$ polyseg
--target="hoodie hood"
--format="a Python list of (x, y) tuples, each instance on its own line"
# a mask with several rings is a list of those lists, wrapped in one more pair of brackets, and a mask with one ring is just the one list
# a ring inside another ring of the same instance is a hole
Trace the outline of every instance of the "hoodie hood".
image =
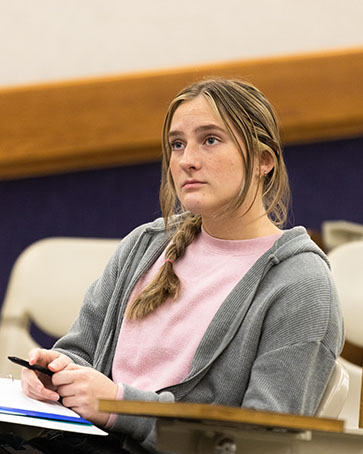
[(281, 237), (277, 240), (270, 251), (271, 259), (277, 264), (284, 261), (293, 256), (304, 253), (316, 253), (328, 266), (330, 269), (330, 265), (327, 257), (321, 249), (311, 239), (305, 228), (301, 226), (299, 226), (285, 231)]

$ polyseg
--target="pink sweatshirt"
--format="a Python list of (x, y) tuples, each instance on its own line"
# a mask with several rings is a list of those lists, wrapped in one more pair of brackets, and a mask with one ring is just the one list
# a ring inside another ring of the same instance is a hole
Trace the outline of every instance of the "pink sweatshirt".
[[(221, 304), (234, 287), (262, 254), (269, 249), (280, 235), (276, 235), (248, 240), (223, 240), (212, 237), (202, 230), (201, 234), (189, 245), (183, 258), (179, 259), (173, 266), (181, 282), (180, 294), (177, 301), (168, 301), (161, 307), (144, 319), (135, 321), (125, 319), (122, 325), (114, 358), (112, 372), (113, 382), (120, 384), (117, 398), (122, 399), (124, 383), (142, 390), (154, 391), (180, 382), (188, 375), (195, 352), (208, 326)], [(139, 281), (133, 290), (130, 301), (150, 282), (165, 261), (164, 252)]]

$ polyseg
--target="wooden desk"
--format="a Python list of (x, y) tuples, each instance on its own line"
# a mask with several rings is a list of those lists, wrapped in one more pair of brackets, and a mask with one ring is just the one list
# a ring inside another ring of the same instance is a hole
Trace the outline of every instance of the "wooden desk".
[(101, 411), (134, 415), (156, 417), (158, 447), (162, 450), (170, 451), (176, 454), (237, 454), (241, 453), (246, 454), (335, 454), (363, 454), (363, 431), (359, 430), (354, 432), (344, 431), (344, 422), (339, 420), (262, 412), (239, 408), (199, 404), (179, 403), (163, 403), (101, 400), (99, 406)]

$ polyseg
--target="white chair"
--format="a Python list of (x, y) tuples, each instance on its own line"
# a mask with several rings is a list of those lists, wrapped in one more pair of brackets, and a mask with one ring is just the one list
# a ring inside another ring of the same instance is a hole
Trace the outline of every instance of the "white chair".
[(346, 334), (346, 339), (355, 345), (363, 347), (363, 332), (362, 328), (363, 312), (363, 241), (353, 241), (339, 246), (331, 251), (328, 256), (331, 264), (333, 274), (342, 305)]
[(35, 323), (41, 330), (57, 338), (65, 334), (77, 316), (85, 293), (89, 285), (101, 275), (104, 268), (120, 241), (115, 239), (55, 238), (47, 238), (34, 243), (24, 250), (18, 258), (12, 270), (2, 308), (0, 327), (0, 375), (12, 374), (16, 378), (20, 377), (20, 367), (10, 363), (6, 356), (16, 356), (27, 358), (28, 351), (38, 345), (30, 335), (29, 330), (31, 322)]
[[(331, 265), (333, 275), (341, 302), (344, 319), (346, 340), (350, 343), (357, 347), (363, 348), (363, 331), (362, 327), (363, 317), (363, 241), (352, 241), (341, 245), (332, 250), (328, 255)], [(342, 362), (350, 375), (350, 387), (345, 404), (339, 417), (346, 420), (346, 426), (349, 428), (355, 428), (359, 427), (359, 417), (361, 397), (361, 387), (362, 367), (343, 359)]]
[(347, 371), (349, 375), (349, 390), (345, 402), (339, 415), (339, 419), (344, 420), (346, 428), (359, 428), (359, 420), (361, 400), (362, 368), (344, 359), (345, 358), (340, 358), (340, 361)]
[(331, 376), (315, 416), (330, 418), (336, 418), (341, 417), (340, 413), (346, 401), (350, 384), (350, 380), (349, 375), (341, 359), (337, 359)]

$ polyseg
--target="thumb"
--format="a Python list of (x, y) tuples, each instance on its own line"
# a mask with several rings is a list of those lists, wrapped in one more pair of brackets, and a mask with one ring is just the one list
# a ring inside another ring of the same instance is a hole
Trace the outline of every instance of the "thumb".
[(54, 372), (58, 372), (65, 369), (68, 365), (72, 363), (71, 359), (65, 355), (61, 354), (50, 362), (48, 366), (48, 368)]

